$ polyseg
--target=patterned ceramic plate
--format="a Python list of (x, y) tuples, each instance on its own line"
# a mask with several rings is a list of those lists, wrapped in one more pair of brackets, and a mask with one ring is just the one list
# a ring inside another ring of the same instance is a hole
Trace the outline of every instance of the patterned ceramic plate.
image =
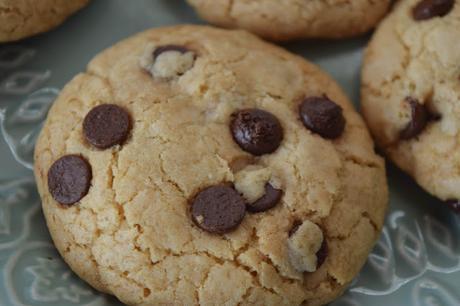
[[(182, 0), (97, 0), (58, 29), (50, 33), (14, 44), (0, 45), (0, 276), (0, 305), (44, 305), (48, 306), (83, 305), (121, 305), (116, 300), (96, 292), (76, 277), (62, 261), (52, 244), (44, 222), (31, 170), (34, 141), (50, 105), (62, 87), (74, 75), (83, 70), (86, 64), (95, 54), (123, 38), (147, 28), (180, 23), (195, 23), (199, 22)], [(333, 303), (334, 306), (387, 305), (460, 306), (460, 220), (417, 186), (412, 180), (390, 165), (388, 170), (391, 194), (390, 209), (382, 236), (363, 270), (343, 297)], [(331, 73), (345, 89), (354, 102), (359, 100), (359, 69), (363, 48), (368, 38), (338, 42), (308, 41), (285, 45), (289, 49), (315, 62)]]

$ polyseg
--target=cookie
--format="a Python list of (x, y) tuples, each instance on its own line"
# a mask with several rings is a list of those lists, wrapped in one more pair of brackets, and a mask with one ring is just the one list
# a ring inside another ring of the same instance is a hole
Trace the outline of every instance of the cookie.
[(202, 18), (213, 24), (228, 28), (238, 28), (245, 29), (270, 40), (282, 41), (309, 38), (341, 38), (355, 36), (365, 33), (374, 27), (386, 13), (391, 4), (391, 0), (377, 0), (373, 1), (361, 0), (347, 1), (337, 0), (333, 1), (265, 0), (186, 0)]
[(49, 230), (60, 253), (76, 273), (97, 289), (114, 295), (128, 305), (318, 305), (329, 302), (341, 294), (360, 269), (380, 232), (387, 204), (387, 188), (383, 160), (374, 153), (373, 144), (364, 123), (335, 82), (317, 67), (301, 58), (245, 32), (224, 30), (201, 26), (177, 26), (146, 31), (119, 43), (98, 55), (90, 62), (86, 70), (67, 84), (51, 109), (35, 148), (35, 173)]
[(460, 1), (448, 0), (408, 0), (398, 2), (391, 14), (382, 22), (366, 50), (362, 75), (362, 109), (368, 124), (378, 144), (393, 162), (410, 175), (428, 192), (444, 201), (458, 211), (460, 195), (460, 176), (458, 169), (460, 154), (457, 149), (458, 137), (460, 130), (460, 25)]
[(0, 0), (0, 42), (4, 42), (15, 41), (21, 39), (47, 31), (59, 25), (71, 15), (86, 5), (90, 0), (42, 0), (38, 1), (30, 0)]

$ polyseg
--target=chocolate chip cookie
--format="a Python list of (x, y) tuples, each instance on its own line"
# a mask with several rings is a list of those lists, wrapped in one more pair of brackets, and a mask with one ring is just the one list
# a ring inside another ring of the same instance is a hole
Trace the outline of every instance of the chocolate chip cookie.
[(90, 62), (87, 69), (67, 84), (52, 107), (37, 143), (35, 154), (35, 174), (48, 226), (59, 251), (75, 272), (97, 289), (115, 295), (127, 305), (319, 305), (331, 301), (340, 294), (359, 271), (380, 232), (387, 203), (387, 190), (383, 160), (374, 153), (372, 141), (363, 122), (336, 83), (317, 67), (301, 58), (245, 32), (224, 30), (200, 26), (177, 26), (146, 31), (119, 43), (98, 55)]
[(340, 0), (324, 1), (286, 0), (282, 1), (276, 0), (186, 0), (195, 9), (202, 18), (216, 25), (231, 28), (239, 28), (248, 30), (265, 38), (280, 41), (307, 38), (341, 38), (355, 36), (367, 32), (377, 24), (386, 13), (390, 6), (391, 0), (360, 0), (346, 1)]
[(458, 137), (460, 127), (460, 1), (450, 0), (408, 0), (399, 2), (389, 16), (377, 30), (366, 51), (362, 76), (362, 106), (365, 118), (378, 144), (399, 167), (409, 174), (426, 190), (444, 201), (458, 212), (460, 196), (460, 174), (457, 166), (460, 161), (458, 146)]
[(37, 1), (31, 0), (0, 0), (0, 42), (14, 41), (47, 31), (59, 25), (72, 14), (86, 5), (90, 0), (41, 0)]

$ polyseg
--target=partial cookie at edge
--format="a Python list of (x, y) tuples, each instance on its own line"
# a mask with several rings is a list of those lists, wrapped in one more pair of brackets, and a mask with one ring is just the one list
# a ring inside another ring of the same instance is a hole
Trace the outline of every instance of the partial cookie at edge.
[(309, 38), (342, 38), (360, 35), (370, 30), (383, 18), (390, 6), (391, 1), (387, 0), (370, 1), (366, 0), (342, 1), (306, 1), (290, 0), (286, 1), (268, 0), (245, 1), (241, 0), (186, 0), (190, 5), (194, 7), (199, 15), (210, 23), (228, 28), (238, 28), (245, 29), (265, 38), (278, 41)]
[(47, 31), (59, 25), (72, 14), (88, 4), (89, 0), (43, 0), (37, 1), (15, 0), (0, 0), (0, 42), (6, 42), (18, 40)]
[[(392, 13), (383, 21), (370, 42), (365, 54), (362, 78), (362, 107), (364, 115), (377, 143), (398, 166), (410, 175), (427, 191), (444, 201), (460, 200), (460, 176), (457, 170), (460, 163), (460, 155), (458, 145), (458, 137), (460, 129), (460, 52), (460, 2), (456, 0), (434, 1), (409, 0), (399, 2)], [(424, 18), (418, 18), (421, 2), (425, 10)], [(442, 4), (439, 9), (431, 5), (431, 14), (427, 10), (430, 3)]]

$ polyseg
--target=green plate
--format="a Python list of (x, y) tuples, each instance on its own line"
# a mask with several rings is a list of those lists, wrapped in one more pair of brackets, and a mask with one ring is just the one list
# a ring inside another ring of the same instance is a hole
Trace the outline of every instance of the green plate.
[[(148, 28), (181, 23), (200, 23), (190, 8), (182, 0), (97, 0), (53, 32), (16, 43), (0, 45), (0, 294), (0, 305), (64, 306), (69, 305), (120, 305), (115, 299), (96, 292), (75, 276), (61, 259), (53, 246), (46, 228), (32, 174), (32, 154), (35, 139), (49, 107), (61, 88), (77, 73), (85, 69), (87, 62), (96, 54), (121, 39)], [(460, 306), (460, 219), (415, 184), (409, 177), (390, 165), (388, 169), (390, 186), (390, 209), (382, 235), (361, 273), (343, 296), (332, 304), (349, 306), (386, 305)], [(362, 51), (369, 37), (332, 42), (308, 41), (286, 44), (286, 48), (320, 65), (338, 81), (358, 107), (359, 95), (359, 74)]]

